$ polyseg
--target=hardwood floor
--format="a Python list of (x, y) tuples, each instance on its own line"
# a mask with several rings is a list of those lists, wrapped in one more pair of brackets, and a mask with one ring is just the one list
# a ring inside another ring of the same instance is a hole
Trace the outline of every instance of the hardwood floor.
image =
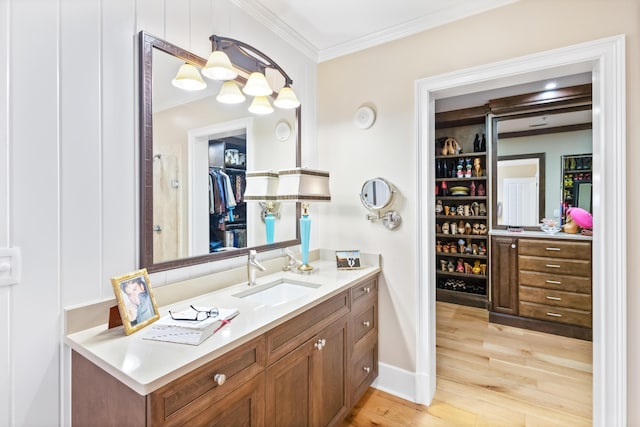
[(495, 427), (592, 426), (592, 346), (590, 342), (489, 323), (487, 310), (437, 302), (437, 390), (432, 404), (428, 407), (412, 403), (371, 388), (356, 406), (342, 427), (387, 426), (488, 426)]

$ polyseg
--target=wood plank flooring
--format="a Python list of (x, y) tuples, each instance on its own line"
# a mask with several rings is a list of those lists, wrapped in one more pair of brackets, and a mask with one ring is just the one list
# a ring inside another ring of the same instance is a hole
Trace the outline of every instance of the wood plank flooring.
[(592, 420), (592, 346), (590, 342), (489, 323), (487, 310), (437, 302), (437, 389), (434, 400), (429, 407), (415, 404), (374, 389), (369, 389), (341, 427), (396, 426), (481, 426), (494, 427), (591, 426)]

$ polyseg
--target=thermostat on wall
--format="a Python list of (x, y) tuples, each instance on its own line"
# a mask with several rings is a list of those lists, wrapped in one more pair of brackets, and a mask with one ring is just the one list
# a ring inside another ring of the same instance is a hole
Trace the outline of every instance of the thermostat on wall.
[(356, 126), (360, 129), (368, 129), (374, 124), (376, 116), (375, 111), (371, 107), (365, 106), (361, 106), (356, 112), (354, 120)]

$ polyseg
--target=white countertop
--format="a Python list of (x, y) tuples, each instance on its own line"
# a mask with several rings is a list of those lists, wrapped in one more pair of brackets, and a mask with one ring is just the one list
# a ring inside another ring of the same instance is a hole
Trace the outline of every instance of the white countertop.
[[(232, 295), (249, 288), (245, 282), (173, 304), (159, 307), (160, 316), (167, 315), (169, 310), (185, 309), (191, 304), (204, 306), (239, 309), (240, 314), (216, 333), (197, 346), (143, 339), (146, 329), (142, 329), (126, 337), (121, 326), (109, 330), (105, 324), (65, 335), (65, 344), (140, 394), (146, 395), (238, 346), (350, 287), (357, 282), (376, 275), (380, 271), (379, 262), (373, 262), (356, 270), (337, 270), (335, 260), (325, 258), (312, 263), (315, 269), (313, 273), (306, 275), (280, 271), (258, 278), (256, 287), (283, 278), (320, 285), (308, 295), (276, 307), (260, 305)], [(360, 261), (366, 262), (364, 255)]]
[(515, 232), (502, 229), (494, 229), (488, 234), (498, 236), (523, 237), (545, 238), (554, 239), (586, 240), (591, 242), (592, 236), (585, 235), (579, 234), (572, 234), (568, 233), (560, 232), (553, 234), (546, 233), (542, 231), (531, 231), (527, 230)]

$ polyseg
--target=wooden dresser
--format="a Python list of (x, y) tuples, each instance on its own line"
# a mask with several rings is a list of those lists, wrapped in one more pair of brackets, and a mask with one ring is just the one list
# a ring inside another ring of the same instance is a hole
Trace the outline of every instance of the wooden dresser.
[(553, 238), (538, 238), (493, 236), (492, 241), (494, 262), (492, 262), (492, 297), (490, 321), (514, 326), (583, 339), (592, 339), (592, 280), (591, 241)]

